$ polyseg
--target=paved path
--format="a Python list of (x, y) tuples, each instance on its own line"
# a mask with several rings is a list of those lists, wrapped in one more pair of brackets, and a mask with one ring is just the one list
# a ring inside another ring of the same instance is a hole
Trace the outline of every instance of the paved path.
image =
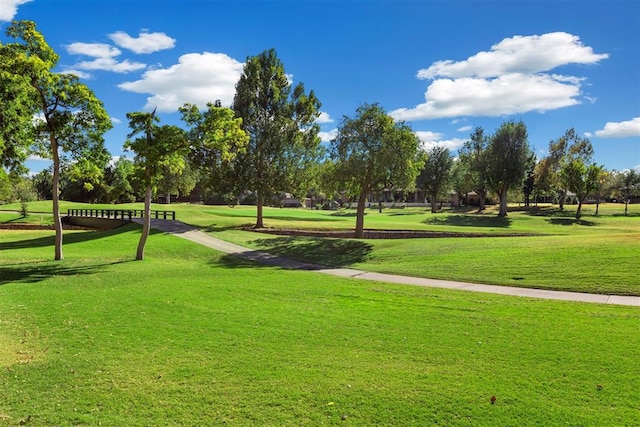
[[(633, 306), (640, 306), (640, 297), (593, 294), (491, 285), (467, 283), (451, 281), (420, 278), (388, 274), (368, 272), (360, 270), (344, 268), (332, 268), (315, 264), (302, 262), (289, 259), (247, 248), (221, 240), (196, 229), (179, 221), (159, 220), (152, 220), (152, 227), (164, 232), (172, 234), (228, 254), (232, 254), (242, 258), (266, 264), (289, 269), (300, 269), (314, 271), (327, 275), (418, 286), (442, 288), (535, 298)], [(135, 219), (136, 222), (141, 223), (142, 219)]]

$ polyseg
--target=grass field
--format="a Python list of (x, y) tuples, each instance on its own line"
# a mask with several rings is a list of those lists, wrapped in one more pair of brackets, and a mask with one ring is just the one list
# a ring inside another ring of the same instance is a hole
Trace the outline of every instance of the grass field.
[[(640, 232), (640, 205), (629, 205), (629, 216), (623, 216), (624, 206), (620, 204), (604, 204), (600, 206), (600, 215), (594, 216), (595, 205), (586, 205), (582, 220), (573, 219), (575, 206), (567, 206), (564, 212), (548, 205), (526, 210), (513, 209), (507, 218), (499, 219), (491, 209), (484, 213), (462, 212), (427, 213), (425, 209), (386, 209), (380, 214), (375, 208), (367, 211), (365, 227), (375, 229), (419, 230), (489, 234), (496, 237), (469, 238), (397, 239), (372, 239), (368, 240), (274, 236), (241, 230), (254, 224), (256, 207), (229, 207), (177, 204), (173, 205), (154, 205), (155, 209), (176, 210), (178, 219), (207, 231), (218, 237), (240, 244), (295, 259), (332, 266), (349, 267), (372, 271), (469, 282), (622, 295), (640, 295), (640, 283), (638, 279)], [(353, 228), (355, 219), (353, 211), (317, 211), (313, 210), (265, 208), (265, 222), (268, 227), (325, 230), (348, 230)], [(50, 202), (35, 202), (30, 207), (32, 212), (50, 212)], [(83, 205), (63, 202), (61, 210)], [(528, 237), (498, 237), (509, 234), (533, 234)], [(113, 208), (113, 206), (85, 205), (89, 208)], [(140, 204), (116, 206), (140, 208)], [(7, 210), (13, 206), (0, 207)]]
[(133, 261), (140, 229), (133, 225), (106, 232), (67, 232), (65, 238), (65, 261), (53, 262), (51, 231), (0, 231), (0, 425), (240, 425), (481, 425), (492, 426), (521, 425), (640, 425), (637, 364), (640, 359), (640, 313), (637, 308), (540, 300), (382, 284), (258, 266), (226, 256), (179, 238), (157, 232), (150, 237), (145, 262)]

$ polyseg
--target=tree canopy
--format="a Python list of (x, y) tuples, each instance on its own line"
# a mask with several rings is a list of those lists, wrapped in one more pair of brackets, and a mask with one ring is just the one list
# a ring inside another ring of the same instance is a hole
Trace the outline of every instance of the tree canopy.
[(416, 176), (422, 164), (418, 155), (419, 141), (412, 129), (402, 121), (397, 123), (377, 104), (365, 104), (358, 107), (354, 117), (344, 116), (338, 127), (336, 138), (331, 142), (330, 155), (333, 162), (333, 176), (337, 184), (350, 195), (356, 196), (358, 201), (355, 234), (358, 239), (364, 236), (364, 216), (366, 200), (369, 194), (383, 189), (402, 188), (407, 189), (414, 185)]
[(33, 127), (33, 149), (38, 155), (53, 160), (52, 175), (52, 191), (54, 224), (56, 232), (55, 245), (55, 260), (63, 260), (62, 247), (62, 227), (59, 209), (59, 188), (61, 160), (81, 160), (105, 164), (109, 156), (103, 145), (103, 134), (113, 126), (101, 102), (87, 86), (80, 82), (77, 76), (70, 74), (60, 74), (52, 71), (58, 62), (59, 56), (46, 42), (44, 37), (36, 28), (35, 23), (28, 21), (14, 21), (7, 29), (7, 35), (19, 41), (2, 46), (2, 58), (11, 68), (10, 72), (2, 67), (2, 82), (8, 85), (1, 96), (13, 96), (21, 102), (16, 102), (16, 107), (8, 109), (8, 117), (3, 118), (2, 131), (5, 146), (8, 141), (14, 153), (18, 153), (16, 138), (32, 132), (25, 127), (27, 120), (31, 121), (34, 114), (39, 113), (39, 118)]
[(431, 206), (431, 213), (437, 212), (437, 201), (438, 197), (445, 194), (449, 189), (452, 179), (453, 158), (447, 148), (440, 146), (436, 146), (426, 152), (426, 154), (423, 168), (417, 178), (417, 186), (430, 196)]
[(498, 217), (507, 217), (507, 196), (510, 188), (519, 188), (522, 184), (531, 155), (531, 151), (528, 142), (528, 136), (526, 127), (523, 122), (508, 121), (503, 123), (491, 138), (486, 151), (487, 157), (487, 182), (490, 188), (498, 195), (500, 203)]
[(143, 228), (136, 255), (136, 260), (143, 260), (146, 241), (150, 230), (150, 206), (153, 189), (157, 186), (167, 168), (171, 173), (181, 173), (186, 166), (185, 157), (189, 147), (185, 131), (177, 126), (169, 125), (158, 126), (159, 120), (154, 111), (152, 113), (138, 112), (126, 113), (131, 131), (125, 143), (125, 148), (135, 152), (134, 163), (139, 171), (141, 181), (145, 188), (145, 196)]
[(242, 74), (237, 84), (233, 105), (236, 116), (242, 118), (242, 128), (249, 134), (249, 141), (245, 152), (239, 153), (234, 164), (236, 182), (244, 187), (236, 190), (248, 190), (255, 191), (257, 196), (257, 209), (256, 228), (263, 228), (263, 204), (278, 191), (287, 191), (297, 187), (309, 165), (317, 161), (320, 154), (319, 126), (315, 121), (319, 115), (320, 102), (312, 90), (307, 94), (302, 83), (292, 87), (283, 65), (273, 48), (255, 56), (247, 58)]

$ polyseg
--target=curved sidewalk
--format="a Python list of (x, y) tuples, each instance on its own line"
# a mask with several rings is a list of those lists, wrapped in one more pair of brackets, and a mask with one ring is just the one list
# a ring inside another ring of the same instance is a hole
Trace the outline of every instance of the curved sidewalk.
[[(491, 285), (467, 283), (369, 272), (354, 269), (342, 268), (334, 268), (292, 260), (267, 253), (247, 248), (215, 238), (195, 228), (178, 221), (152, 219), (151, 226), (155, 229), (175, 235), (228, 254), (269, 265), (290, 269), (302, 269), (335, 276), (418, 286), (453, 289), (533, 298), (619, 305), (634, 306), (640, 307), (640, 297), (594, 294)], [(141, 218), (134, 222), (141, 223)]]

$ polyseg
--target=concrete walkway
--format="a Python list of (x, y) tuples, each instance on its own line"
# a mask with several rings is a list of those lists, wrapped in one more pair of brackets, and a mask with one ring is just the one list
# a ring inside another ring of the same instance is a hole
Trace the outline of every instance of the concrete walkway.
[[(480, 292), (534, 298), (632, 306), (640, 307), (640, 297), (593, 294), (491, 285), (467, 283), (451, 281), (420, 278), (388, 274), (368, 272), (360, 270), (345, 268), (334, 268), (292, 260), (263, 252), (247, 248), (218, 239), (183, 223), (179, 221), (159, 220), (152, 219), (152, 227), (163, 232), (167, 232), (222, 252), (260, 263), (290, 269), (299, 269), (313, 271), (323, 274), (335, 276), (408, 285)], [(135, 222), (141, 223), (142, 219), (134, 219)]]

